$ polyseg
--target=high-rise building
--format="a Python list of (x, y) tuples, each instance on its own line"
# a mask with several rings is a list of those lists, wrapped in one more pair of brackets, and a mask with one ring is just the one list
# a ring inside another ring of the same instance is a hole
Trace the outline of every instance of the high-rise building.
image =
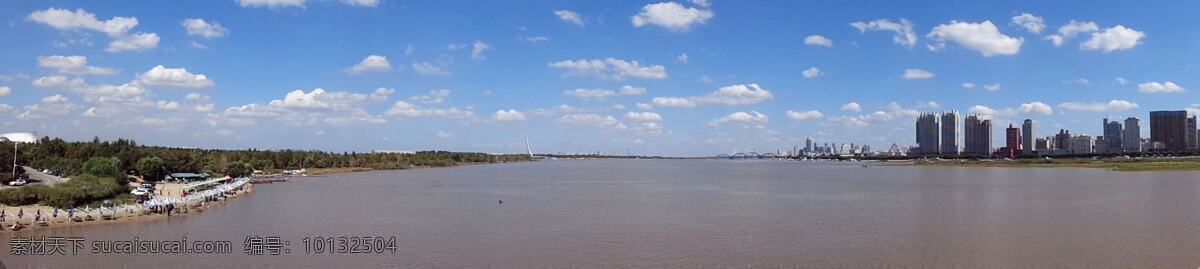
[(813, 140), (809, 137), (810, 138), (806, 138), (806, 141), (805, 152), (812, 152), (813, 150)]
[(1097, 151), (1096, 153), (1104, 154), (1119, 153), (1123, 152), (1122, 147), (1122, 127), (1120, 123), (1116, 121), (1109, 121), (1108, 118), (1103, 118), (1103, 125), (1104, 135), (1102, 136), (1105, 144), (1103, 147), (1097, 145), (1097, 148), (1103, 148), (1103, 151)]
[(1150, 127), (1151, 131), (1150, 138), (1152, 142), (1158, 143), (1162, 143), (1163, 150), (1170, 151), (1182, 151), (1187, 149), (1188, 144), (1186, 140), (1188, 136), (1187, 111), (1183, 110), (1177, 111), (1150, 111)]
[(1141, 152), (1142, 150), (1141, 144), (1140, 123), (1138, 119), (1134, 117), (1130, 117), (1124, 120), (1124, 129), (1122, 132), (1122, 147), (1124, 152)]
[(1054, 146), (1053, 149), (1058, 150), (1070, 150), (1069, 144), (1070, 140), (1069, 140), (1071, 136), (1069, 130), (1061, 129), (1060, 128), (1060, 132), (1054, 136), (1054, 140), (1053, 142)]
[(1198, 143), (1197, 138), (1197, 116), (1193, 116), (1187, 119), (1187, 149), (1192, 150), (1198, 149), (1197, 148)]
[(1070, 154), (1089, 154), (1094, 153), (1093, 148), (1094, 142), (1093, 137), (1085, 134), (1081, 134), (1069, 138), (1069, 146)]
[(922, 113), (918, 118), (916, 124), (916, 141), (918, 145), (916, 153), (922, 155), (935, 155), (939, 153), (939, 131), (938, 116), (933, 113)]
[(991, 119), (981, 119), (979, 115), (975, 114), (971, 114), (966, 117), (963, 124), (964, 130), (964, 154), (990, 157), (992, 152), (991, 145), (992, 136), (991, 131)]
[(1050, 148), (1049, 145), (1048, 141), (1051, 141), (1044, 138), (1037, 138), (1035, 142), (1036, 146), (1035, 145), (1036, 152), (1040, 155), (1049, 153)]
[(1026, 155), (1031, 155), (1035, 149), (1035, 143), (1033, 135), (1034, 131), (1033, 121), (1030, 119), (1025, 119), (1022, 126), (1022, 133), (1021, 138), (1022, 144), (1022, 153)]
[(1021, 129), (1015, 127), (1010, 123), (1008, 128), (1005, 129), (1006, 139), (1005, 147), (1001, 151), (1004, 156), (1008, 158), (1014, 158), (1022, 152), (1022, 144)]
[(941, 144), (940, 153), (946, 155), (956, 155), (959, 151), (959, 146), (957, 138), (958, 136), (958, 126), (957, 126), (959, 115), (957, 111), (947, 111), (942, 114), (940, 123), (941, 127)]

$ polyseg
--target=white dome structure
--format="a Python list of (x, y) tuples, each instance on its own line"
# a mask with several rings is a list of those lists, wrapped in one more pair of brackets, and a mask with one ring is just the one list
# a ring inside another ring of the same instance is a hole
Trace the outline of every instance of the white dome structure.
[(38, 137), (35, 133), (21, 132), (17, 132), (15, 133), (10, 133), (0, 134), (0, 141), (12, 141), (20, 143), (33, 143), (37, 141)]

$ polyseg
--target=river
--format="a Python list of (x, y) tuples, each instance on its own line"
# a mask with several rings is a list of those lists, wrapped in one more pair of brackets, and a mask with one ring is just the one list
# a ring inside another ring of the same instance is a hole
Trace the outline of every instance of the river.
[[(16, 235), (82, 237), (89, 242), (104, 240), (224, 240), (232, 242), (233, 254), (89, 254), (58, 256), (10, 256), (11, 233), (0, 235), (0, 262), (10, 268), (173, 268), (177, 267), (344, 268), (413, 267), (473, 268), (617, 267), (924, 268), (1196, 268), (1200, 263), (1200, 172), (1114, 172), (1097, 169), (1053, 168), (981, 168), (882, 166), (782, 161), (682, 160), (551, 160), (534, 162), (358, 173), (302, 178), (287, 183), (255, 185), (255, 192), (198, 214), (158, 221), (122, 225), (97, 225), (30, 231)], [(319, 236), (396, 237), (396, 253), (366, 254), (305, 254), (303, 238)], [(247, 255), (242, 248), (247, 236), (277, 236), (288, 243), (281, 255)]]

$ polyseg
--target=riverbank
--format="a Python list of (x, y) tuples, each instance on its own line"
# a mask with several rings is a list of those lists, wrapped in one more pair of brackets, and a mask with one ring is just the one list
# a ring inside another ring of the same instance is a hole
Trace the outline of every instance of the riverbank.
[[(191, 206), (179, 206), (172, 214), (156, 213), (149, 207), (132, 204), (125, 204), (103, 209), (90, 207), (85, 210), (77, 210), (74, 214), (74, 220), (66, 210), (58, 210), (56, 215), (54, 207), (40, 205), (16, 206), (0, 205), (0, 210), (3, 210), (4, 217), (0, 224), (0, 233), (17, 233), (35, 230), (92, 225), (136, 223), (182, 217), (202, 212), (208, 208), (222, 204), (230, 199), (254, 192), (252, 184), (247, 184), (242, 187), (215, 197), (215, 201), (198, 203)], [(160, 184), (155, 199), (168, 200), (186, 200), (182, 194), (183, 184), (171, 183)], [(17, 232), (12, 229), (14, 223), (19, 223), (20, 228)], [(38, 216), (40, 211), (40, 220)]]
[(1109, 159), (1076, 158), (1064, 159), (1028, 159), (1006, 160), (921, 160), (913, 161), (912, 165), (929, 166), (987, 167), (1017, 167), (1050, 168), (1070, 167), (1075, 168), (1096, 168), (1127, 172), (1158, 171), (1179, 171), (1200, 170), (1200, 157), (1176, 157), (1172, 158), (1151, 158)]

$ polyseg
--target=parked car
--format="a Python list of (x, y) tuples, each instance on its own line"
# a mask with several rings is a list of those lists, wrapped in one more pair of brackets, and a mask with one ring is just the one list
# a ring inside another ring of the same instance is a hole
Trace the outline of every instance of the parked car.
[(16, 180), (11, 181), (7, 184), (10, 186), (22, 186), (28, 183), (27, 182), (24, 178), (19, 178)]

